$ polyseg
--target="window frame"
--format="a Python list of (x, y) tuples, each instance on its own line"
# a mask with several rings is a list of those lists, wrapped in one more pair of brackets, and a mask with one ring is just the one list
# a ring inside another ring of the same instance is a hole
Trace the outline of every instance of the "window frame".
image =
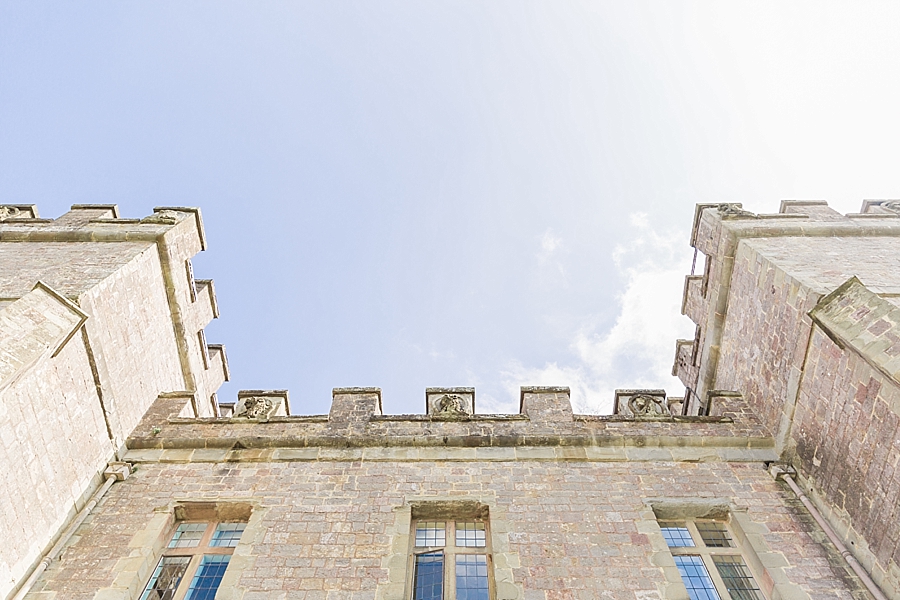
[[(246, 526), (242, 534), (246, 531), (247, 521), (239, 520), (221, 520), (215, 521), (192, 519), (178, 520), (170, 530), (164, 549), (157, 561), (150, 576), (141, 588), (140, 597), (142, 598), (147, 591), (148, 586), (161, 562), (166, 558), (172, 557), (189, 558), (189, 562), (176, 588), (171, 600), (184, 600), (205, 555), (223, 555), (232, 556), (236, 547), (241, 542), (239, 537), (236, 546), (212, 546), (213, 537), (220, 524), (235, 523), (241, 523)], [(187, 524), (205, 524), (206, 527), (196, 546), (190, 547), (169, 547), (180, 525)]]
[[(424, 516), (412, 519), (410, 523), (410, 545), (408, 556), (406, 593), (404, 597), (408, 600), (414, 600), (416, 585), (416, 556), (439, 551), (443, 553), (443, 571), (442, 600), (456, 600), (456, 557), (462, 555), (482, 555), (486, 556), (488, 591), (488, 599), (492, 600), (496, 598), (490, 524), (487, 516)], [(456, 546), (456, 537), (457, 523), (470, 523), (472, 522), (482, 523), (484, 527), (485, 545), (480, 547), (474, 546)], [(418, 523), (433, 523), (441, 521), (444, 525), (444, 546), (416, 546), (416, 532)]]
[[(763, 580), (747, 559), (746, 553), (728, 520), (720, 519), (694, 518), (669, 518), (657, 520), (661, 531), (667, 527), (682, 525), (687, 529), (693, 542), (694, 546), (669, 546), (666, 539), (668, 550), (673, 557), (680, 556), (699, 556), (721, 600), (731, 600), (733, 597), (725, 583), (714, 561), (715, 556), (735, 556), (740, 558), (743, 564), (751, 574), (759, 595), (766, 600), (770, 598), (759, 584)], [(720, 547), (707, 545), (697, 526), (697, 523), (714, 523), (722, 526), (729, 536), (730, 546)]]

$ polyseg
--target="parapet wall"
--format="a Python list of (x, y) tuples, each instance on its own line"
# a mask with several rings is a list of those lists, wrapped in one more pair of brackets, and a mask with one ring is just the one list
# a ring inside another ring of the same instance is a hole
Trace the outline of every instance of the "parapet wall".
[[(37, 208), (31, 205), (0, 205), (0, 303), (0, 308), (29, 292), (38, 280), (88, 313), (87, 334), (95, 341), (98, 369), (123, 370), (123, 378), (111, 372), (107, 378), (110, 398), (128, 397), (132, 405), (119, 411), (122, 418), (120, 438), (124, 438), (160, 391), (185, 390), (196, 392), (198, 416), (218, 415), (214, 394), (228, 375), (223, 346), (207, 344), (203, 330), (219, 314), (211, 280), (195, 280), (190, 258), (207, 246), (199, 208), (160, 207), (143, 219), (121, 219), (116, 205), (77, 205), (56, 220), (39, 218)], [(114, 389), (119, 381), (150, 376), (151, 380), (141, 385), (136, 404), (133, 390)], [(133, 364), (134, 357), (150, 363)], [(154, 351), (133, 352), (140, 347)]]
[[(743, 328), (750, 335), (758, 325), (740, 320), (755, 310), (781, 310), (780, 305), (792, 306), (783, 316), (766, 315), (762, 326), (771, 328), (770, 341), (775, 334), (788, 345), (807, 338), (810, 322), (806, 314), (821, 298), (852, 276), (857, 276), (872, 290), (894, 303), (900, 295), (900, 201), (869, 200), (864, 202), (861, 212), (842, 215), (822, 201), (784, 201), (778, 214), (757, 214), (743, 210), (740, 204), (701, 204), (697, 206), (691, 240), (696, 252), (695, 269), (685, 280), (682, 310), (696, 325), (695, 339), (677, 341), (673, 373), (687, 386), (685, 414), (704, 414), (707, 393), (718, 388), (734, 389), (716, 382), (720, 356), (725, 350), (726, 320), (737, 330)], [(780, 425), (777, 419), (766, 423), (774, 429)], [(756, 292), (771, 294), (750, 300)], [(734, 305), (753, 303), (751, 308)], [(746, 285), (741, 283), (740, 277), (746, 277)], [(778, 373), (786, 381), (789, 377)]]
[(267, 416), (262, 419), (234, 418), (201, 419), (184, 417), (187, 398), (161, 397), (128, 440), (127, 460), (137, 462), (330, 460), (503, 460), (520, 459), (708, 461), (774, 461), (774, 440), (737, 395), (722, 399), (716, 416), (573, 415), (568, 388), (528, 388), (522, 388), (522, 408), (519, 414), (450, 414), (384, 415), (381, 410), (381, 391), (377, 388), (336, 388), (330, 415), (294, 416)]

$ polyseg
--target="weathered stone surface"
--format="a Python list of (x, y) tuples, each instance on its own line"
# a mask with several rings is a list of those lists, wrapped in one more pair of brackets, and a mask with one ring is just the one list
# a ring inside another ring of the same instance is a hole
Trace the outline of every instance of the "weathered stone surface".
[(116, 458), (134, 427), (154, 408), (159, 394), (190, 388), (188, 405), (182, 397), (175, 414), (212, 416), (211, 396), (225, 375), (224, 353), (214, 352), (204, 367), (197, 334), (214, 315), (211, 285), (192, 299), (184, 263), (204, 245), (198, 212), (185, 209), (177, 224), (142, 224), (119, 218), (115, 206), (77, 205), (57, 220), (38, 219), (35, 207), (18, 205), (0, 220), (0, 489), (3, 494), (0, 527), (6, 541), (0, 548), (0, 597), (7, 597), (100, 484), (107, 463)]
[[(233, 518), (248, 521), (217, 596), (221, 600), (407, 600), (411, 521), (417, 514), (489, 518), (496, 600), (687, 599), (687, 593), (657, 520), (711, 516), (726, 519), (767, 598), (864, 598), (859, 583), (792, 493), (767, 473), (766, 464), (792, 460), (809, 495), (891, 598), (900, 597), (898, 559), (900, 479), (900, 396), (895, 375), (900, 281), (900, 218), (885, 201), (868, 201), (859, 215), (842, 216), (817, 201), (785, 201), (779, 215), (752, 214), (736, 204), (699, 205), (691, 242), (698, 250), (698, 270), (686, 282), (682, 309), (697, 325), (694, 340), (680, 341), (674, 371), (688, 386), (685, 398), (667, 398), (664, 390), (618, 390), (615, 415), (574, 415), (567, 387), (522, 387), (518, 414), (476, 415), (473, 388), (428, 388), (424, 415), (384, 415), (379, 388), (335, 388), (329, 415), (290, 416), (287, 391), (240, 391), (231, 416), (219, 418), (213, 393), (229, 375), (223, 347), (206, 344), (202, 329), (219, 314), (211, 282), (194, 279), (190, 258), (206, 246), (199, 210), (164, 206), (145, 219), (121, 219), (114, 205), (77, 205), (59, 220), (38, 219), (36, 209), (19, 206), (0, 214), (0, 422), (0, 489), (13, 490), (0, 515), (7, 542), (0, 547), (0, 596), (6, 597), (98, 486), (103, 472), (118, 480), (28, 595), (28, 600), (132, 599), (140, 596), (177, 519)], [(63, 297), (30, 291), (41, 274)], [(136, 466), (131, 476), (106, 466), (117, 457)]]
[[(772, 434), (783, 460), (792, 460), (815, 502), (890, 598), (900, 596), (900, 457), (900, 302), (900, 218), (884, 201), (865, 201), (861, 215), (840, 215), (821, 202), (783, 202), (784, 218), (760, 215), (758, 220), (727, 219), (711, 207), (698, 207), (692, 243), (705, 254), (706, 314), (697, 318), (700, 331), (695, 351), (700, 366), (694, 371), (682, 345), (676, 355), (676, 371), (695, 393), (689, 414), (702, 410), (704, 397), (715, 388), (741, 392), (745, 406)], [(685, 302), (697, 316), (697, 299)], [(742, 415), (722, 412), (740, 421)]]
[[(664, 543), (648, 501), (676, 503), (683, 499), (697, 504), (724, 505), (755, 526), (763, 557), (777, 556), (781, 562), (769, 560), (769, 569), (784, 588), (802, 590), (811, 598), (848, 598), (848, 586), (832, 569), (827, 551), (804, 532), (807, 526), (785, 502), (786, 494), (760, 464), (647, 462), (634, 464), (561, 461), (505, 461), (431, 462), (335, 460), (330, 462), (142, 464), (128, 480), (114, 486), (101, 510), (58, 564), (52, 566), (36, 591), (57, 593), (56, 599), (88, 600), (99, 590), (125, 588), (139, 590), (156, 561), (151, 542), (158, 545), (172, 523), (159, 518), (185, 498), (208, 501), (244, 499), (252, 505), (252, 531), (241, 540), (241, 562), (229, 566), (229, 593), (257, 599), (312, 598), (402, 598), (407, 566), (410, 509), (427, 502), (474, 501), (486, 507), (492, 528), (495, 566), (507, 585), (508, 598), (557, 598), (564, 589), (573, 598), (621, 598), (658, 597), (667, 582)], [(90, 580), (76, 575), (83, 564), (92, 564)]]

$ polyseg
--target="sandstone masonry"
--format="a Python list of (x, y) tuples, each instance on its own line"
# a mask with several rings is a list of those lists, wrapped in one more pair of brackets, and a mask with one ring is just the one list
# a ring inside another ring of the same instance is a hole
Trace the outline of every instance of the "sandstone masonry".
[(0, 206), (0, 479), (5, 500), (0, 518), (9, 543), (0, 547), (0, 597), (51, 600), (140, 598), (178, 524), (196, 519), (246, 523), (219, 585), (217, 599), (406, 600), (413, 597), (412, 529), (419, 518), (478, 518), (489, 524), (491, 600), (684, 599), (691, 597), (661, 523), (724, 522), (764, 598), (867, 598), (871, 594), (789, 487), (769, 473), (796, 470), (800, 485), (888, 598), (900, 598), (900, 244), (900, 204), (868, 200), (859, 215), (840, 215), (819, 202), (785, 202), (779, 215), (753, 215), (734, 205), (698, 205), (692, 238), (700, 269), (686, 279), (683, 309), (697, 325), (696, 338), (677, 342), (675, 370), (687, 387), (684, 397), (668, 398), (663, 390), (618, 390), (614, 415), (573, 415), (568, 387), (522, 387), (518, 414), (476, 414), (474, 388), (427, 388), (425, 414), (385, 415), (379, 388), (336, 388), (328, 415), (291, 415), (286, 390), (246, 390), (233, 402), (218, 402), (215, 391), (228, 374), (223, 348), (206, 344), (202, 329), (218, 313), (211, 282), (194, 280), (189, 258), (206, 246), (199, 209), (161, 208), (143, 220), (120, 219), (114, 206), (76, 206), (59, 220), (42, 220), (33, 206)]

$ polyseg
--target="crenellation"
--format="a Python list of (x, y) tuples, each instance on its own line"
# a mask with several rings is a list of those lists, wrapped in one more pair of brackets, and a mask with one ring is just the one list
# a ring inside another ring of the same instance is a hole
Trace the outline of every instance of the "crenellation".
[(457, 418), (475, 414), (475, 387), (452, 387), (448, 388), (430, 387), (425, 390), (426, 414), (448, 418)]
[(570, 391), (568, 387), (549, 387), (525, 386), (520, 388), (520, 413), (527, 416), (532, 420), (538, 422), (556, 421), (567, 422), (572, 421), (573, 413), (570, 398)]
[[(696, 324), (694, 340), (677, 340), (673, 373), (685, 383), (685, 396), (671, 396), (663, 389), (616, 389), (613, 415), (574, 414), (568, 387), (522, 387), (516, 414), (476, 414), (474, 387), (428, 387), (423, 414), (384, 414), (380, 388), (334, 388), (328, 415), (291, 415), (287, 390), (240, 390), (235, 402), (218, 402), (216, 391), (230, 375), (223, 345), (206, 343), (204, 328), (219, 314), (212, 281), (194, 278), (191, 258), (206, 247), (199, 209), (159, 207), (143, 219), (122, 219), (112, 205), (76, 205), (58, 220), (42, 220), (26, 204), (0, 210), (0, 265), (0, 318), (0, 484), (14, 499), (0, 515), (7, 542), (0, 549), (0, 597), (12, 597), (20, 585), (26, 600), (133, 598), (143, 595), (179, 522), (200, 521), (208, 540), (215, 528), (204, 520), (246, 524), (230, 557), (216, 597), (249, 600), (408, 600), (413, 596), (415, 519), (440, 521), (449, 535), (442, 560), (451, 583), (459, 547), (450, 541), (465, 521), (484, 524), (485, 546), (465, 550), (485, 555), (491, 582), (486, 600), (531, 600), (609, 598), (684, 600), (689, 596), (676, 561), (688, 551), (666, 543), (673, 525), (695, 536), (704, 518), (728, 532), (734, 545), (713, 551), (698, 537), (690, 549), (722, 586), (714, 553), (741, 558), (766, 598), (862, 599), (867, 592), (844, 558), (851, 552), (890, 599), (900, 597), (900, 371), (900, 229), (894, 201), (865, 201), (860, 214), (840, 215), (821, 201), (783, 201), (778, 214), (754, 214), (736, 203), (698, 204), (691, 236), (696, 261), (683, 289), (682, 312)], [(850, 550), (837, 551), (805, 507), (815, 506)], [(84, 517), (57, 560), (42, 559), (57, 537)], [(813, 503), (804, 505), (778, 476), (793, 476)], [(187, 571), (178, 597), (193, 576)]]
[(254, 419), (260, 421), (267, 420), (272, 417), (290, 415), (290, 407), (287, 390), (240, 390), (238, 394), (238, 399), (231, 417), (233, 419)]
[(616, 389), (613, 414), (630, 416), (639, 419), (669, 418), (673, 416), (669, 409), (666, 396), (666, 391), (662, 389)]
[[(689, 388), (688, 414), (721, 414), (758, 423), (772, 434), (782, 460), (792, 461), (801, 479), (809, 477), (818, 506), (827, 515), (840, 515), (841, 535), (884, 590), (900, 590), (900, 570), (893, 555), (900, 549), (900, 527), (880, 507), (900, 505), (900, 483), (894, 483), (899, 469), (894, 465), (883, 480), (889, 447), (900, 446), (900, 350), (900, 314), (895, 315), (900, 295), (900, 212), (897, 201), (866, 200), (860, 213), (841, 215), (820, 201), (783, 201), (780, 213), (804, 218), (779, 219), (741, 214), (741, 208), (698, 205), (691, 244), (707, 255), (708, 290), (705, 314), (696, 319), (699, 302), (692, 300), (686, 283), (684, 309), (704, 329), (694, 343), (699, 360), (688, 359), (688, 342), (678, 342), (674, 371)], [(743, 399), (735, 405), (735, 397), (719, 398), (720, 389), (734, 390)], [(880, 469), (873, 475), (870, 464)]]
[(815, 221), (837, 221), (846, 220), (848, 217), (829, 207), (827, 201), (819, 200), (782, 200), (780, 207), (779, 214), (786, 215), (800, 215), (805, 216)]
[(38, 209), (36, 205), (30, 204), (0, 204), (0, 222), (20, 222), (24, 220), (31, 221), (39, 219)]
[(900, 215), (900, 200), (893, 199), (895, 200), (864, 200), (859, 214), (881, 214), (891, 216), (896, 215)]
[(92, 221), (97, 219), (112, 220), (117, 220), (119, 215), (117, 205), (76, 204), (71, 206), (70, 210), (53, 221), (54, 228), (80, 228), (86, 226)]
[(220, 317), (213, 279), (196, 279), (195, 282), (197, 298), (198, 302), (209, 305), (210, 312), (212, 320)]
[(382, 402), (381, 389), (376, 387), (350, 387), (348, 388), (334, 388), (333, 392), (331, 409), (329, 413), (329, 421), (339, 426), (354, 429), (364, 428), (366, 424), (373, 416), (382, 414)]
[(684, 289), (682, 299), (681, 314), (687, 316), (697, 325), (700, 325), (707, 312), (707, 308), (705, 295), (706, 281), (706, 276), (702, 275), (687, 275), (685, 279)]

